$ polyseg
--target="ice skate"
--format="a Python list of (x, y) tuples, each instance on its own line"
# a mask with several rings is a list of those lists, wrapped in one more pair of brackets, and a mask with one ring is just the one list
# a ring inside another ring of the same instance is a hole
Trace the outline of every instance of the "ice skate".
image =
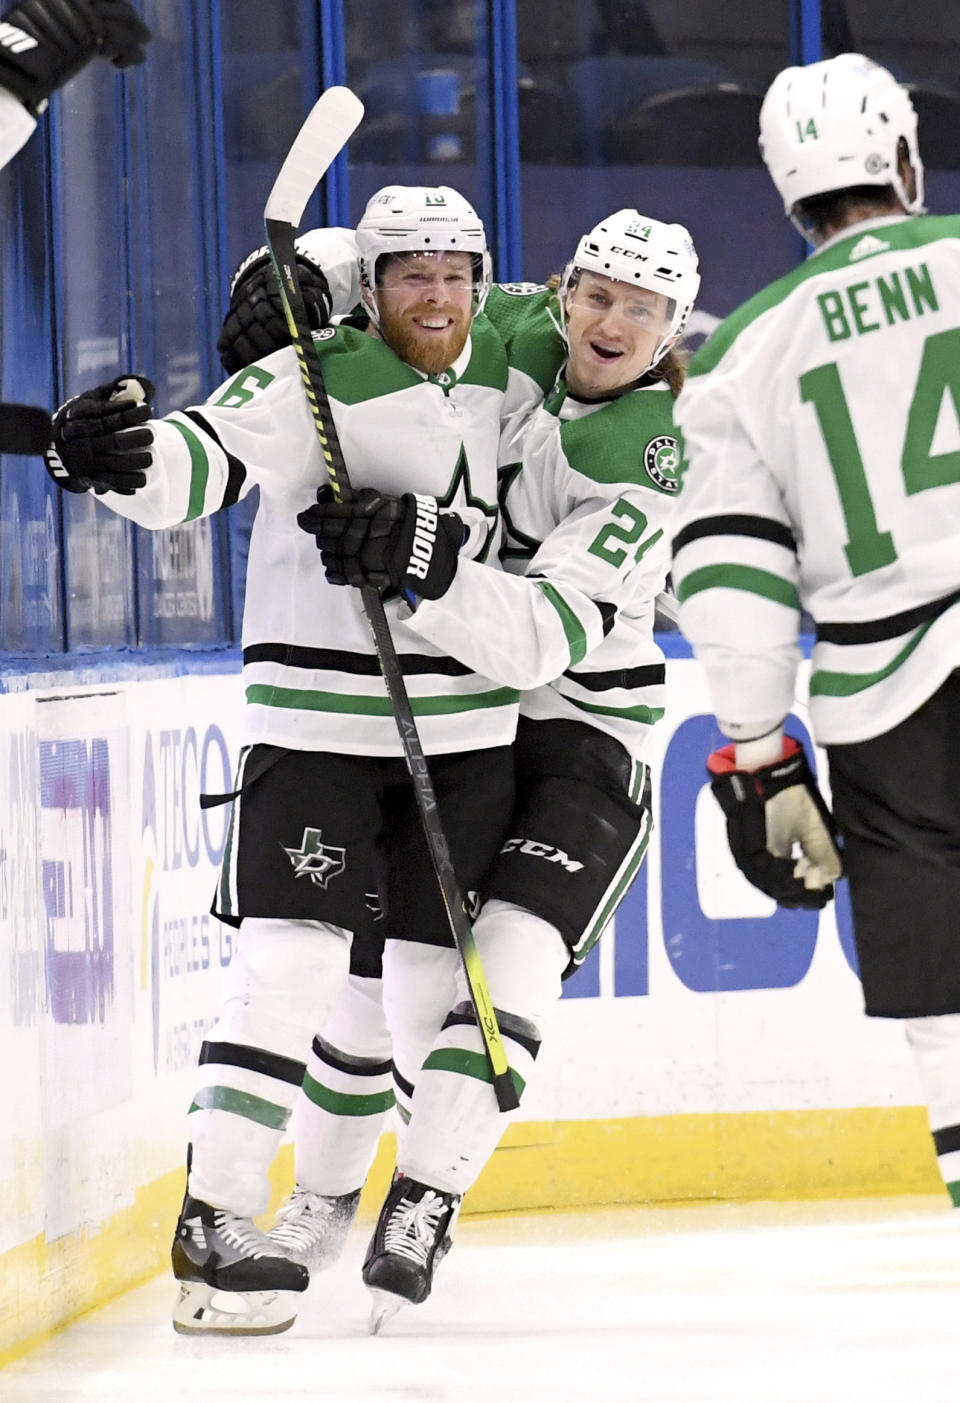
[(320, 1195), (297, 1185), (280, 1208), (276, 1224), (266, 1236), (293, 1261), (303, 1264), (312, 1274), (330, 1268), (340, 1257), (358, 1209), (361, 1190), (338, 1196)]
[(296, 1317), (295, 1294), (305, 1290), (309, 1282), (309, 1272), (261, 1232), (251, 1220), (195, 1199), (188, 1194), (184, 1199), (172, 1251), (173, 1272), (180, 1284), (180, 1293), (173, 1312), (174, 1329), (179, 1333), (274, 1334), (290, 1328)]
[(383, 1206), (362, 1268), (362, 1276), (373, 1298), (369, 1327), (372, 1334), (379, 1333), (386, 1321), (404, 1305), (422, 1303), (430, 1294), (435, 1268), (452, 1246), (452, 1233), (461, 1202), (460, 1197), (431, 1187), (416, 1180), (397, 1174)]

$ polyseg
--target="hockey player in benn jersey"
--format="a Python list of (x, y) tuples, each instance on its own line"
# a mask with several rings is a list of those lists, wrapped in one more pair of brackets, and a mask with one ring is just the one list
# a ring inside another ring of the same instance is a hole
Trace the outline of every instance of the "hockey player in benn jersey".
[(706, 671), (719, 724), (733, 743), (709, 759), (735, 859), (752, 882), (784, 905), (820, 907), (841, 871), (831, 825), (799, 745), (781, 730), (795, 693), (800, 610), (807, 609), (817, 630), (809, 688), (812, 731), (828, 753), (833, 814), (840, 835), (867, 1015), (901, 1018), (923, 1087), (941, 1170), (955, 1203), (960, 1202), (960, 763), (956, 738), (960, 717), (960, 389), (960, 217), (922, 217), (922, 170), (913, 105), (888, 72), (858, 54), (849, 54), (778, 75), (761, 111), (761, 152), (789, 214), (815, 248), (807, 262), (734, 312), (697, 356), (677, 408), (687, 457), (673, 561), (683, 627)]
[[(411, 588), (412, 628), (434, 645), (523, 692), (516, 746), (518, 798), (496, 869), (480, 889), (484, 902), (474, 930), (517, 1085), (529, 1084), (547, 1018), (562, 986), (596, 942), (640, 867), (652, 828), (646, 762), (651, 728), (663, 710), (664, 658), (653, 637), (654, 600), (664, 585), (675, 487), (671, 381), (678, 389), (682, 370), (672, 351), (699, 288), (696, 256), (686, 231), (623, 209), (582, 238), (558, 292), (493, 290), (487, 313), (503, 333), (512, 365), (520, 369), (537, 340), (542, 352), (556, 337), (551, 315), (558, 319), (570, 350), (562, 373), (541, 407), (514, 414), (505, 426), (500, 454), (507, 467), (504, 510), (525, 575), (503, 574), (461, 557), (446, 589), (428, 601)], [(405, 1301), (422, 1302), (430, 1292), (434, 1268), (448, 1247), (459, 1203), (490, 1157), (506, 1125), (490, 1085), (481, 1040), (454, 953), (434, 945), (386, 940), (384, 987), (401, 1108), (409, 1122), (400, 1134), (397, 1176), (382, 1209), (362, 1273), (375, 1298), (374, 1326)], [(385, 584), (408, 507), (369, 493), (341, 508), (324, 494), (302, 523), (316, 531), (330, 579)], [(333, 1066), (321, 1043), (316, 1074), (298, 1110), (297, 1172), (313, 1183), (365, 1170), (354, 1127), (337, 1126), (330, 1107), (362, 1103), (363, 1070), (350, 1087), (346, 1059)], [(317, 1251), (333, 1254), (317, 1204)], [(336, 1078), (336, 1095), (315, 1095), (325, 1071)], [(274, 1235), (295, 1246), (293, 1224), (281, 1223)]]
[[(296, 522), (328, 477), (293, 349), (287, 347), (242, 371), (201, 406), (151, 421), (140, 380), (108, 385), (74, 398), (58, 411), (49, 469), (66, 490), (94, 490), (104, 504), (146, 527), (165, 527), (230, 505), (258, 482), (260, 501), (251, 539), (243, 630), (246, 739), (215, 912), (240, 926), (239, 948), (227, 973), (223, 1008), (201, 1051), (200, 1084), (190, 1111), (190, 1178), (172, 1255), (182, 1287), (174, 1322), (182, 1331), (283, 1329), (294, 1317), (287, 1292), (303, 1290), (308, 1277), (253, 1225), (270, 1198), (267, 1173), (286, 1126), (315, 1028), (323, 1023), (347, 977), (351, 948), (374, 936), (374, 894), (384, 891), (391, 932), (445, 939), (447, 927), (389, 702), (358, 593), (328, 584), (314, 540)], [(467, 556), (495, 555), (497, 448), (507, 362), (501, 341), (475, 314), (490, 284), (483, 224), (453, 190), (394, 189), (373, 198), (357, 232), (362, 258), (378, 269), (367, 281), (368, 328), (330, 327), (316, 336), (328, 394), (352, 480), (360, 488), (431, 494), (447, 507), (441, 530)], [(387, 612), (432, 772), (457, 877), (465, 889), (478, 887), (502, 845), (513, 796), (511, 742), (515, 732), (518, 696), (424, 642), (399, 615), (396, 599)], [(444, 586), (442, 571), (416, 572), (416, 586), (427, 595)], [(232, 1314), (218, 1309), (217, 1291), (243, 1292)]]

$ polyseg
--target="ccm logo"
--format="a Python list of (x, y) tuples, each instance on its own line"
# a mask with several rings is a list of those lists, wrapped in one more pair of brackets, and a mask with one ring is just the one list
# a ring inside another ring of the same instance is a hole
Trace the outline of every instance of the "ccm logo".
[(583, 869), (584, 863), (572, 859), (564, 852), (557, 847), (532, 840), (520, 838), (511, 838), (506, 842), (501, 850), (501, 854), (515, 852), (541, 858), (549, 862), (559, 864), (568, 872), (575, 873)]

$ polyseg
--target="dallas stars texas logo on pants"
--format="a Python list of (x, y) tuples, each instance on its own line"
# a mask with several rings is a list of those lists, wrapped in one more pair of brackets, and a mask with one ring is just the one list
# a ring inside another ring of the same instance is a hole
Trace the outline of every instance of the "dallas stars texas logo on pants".
[(305, 827), (300, 848), (283, 847), (294, 867), (295, 877), (308, 876), (312, 882), (325, 890), (330, 880), (345, 870), (345, 848), (326, 845), (321, 842), (321, 829)]

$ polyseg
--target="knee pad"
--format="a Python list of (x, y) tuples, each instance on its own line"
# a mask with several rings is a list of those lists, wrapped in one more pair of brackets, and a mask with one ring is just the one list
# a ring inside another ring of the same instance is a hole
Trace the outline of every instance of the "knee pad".
[(221, 1016), (210, 1038), (264, 1047), (304, 1061), (314, 1032), (327, 1019), (347, 979), (349, 967), (350, 932), (329, 923), (255, 918), (242, 920), (238, 949), (225, 975), (224, 1000)]
[(349, 1056), (387, 1063), (392, 1056), (392, 1045), (383, 1005), (382, 980), (350, 974), (329, 1019), (319, 1031), (324, 1042)]
[[(559, 931), (548, 921), (505, 901), (493, 899), (486, 902), (474, 927), (475, 937), (494, 1007), (539, 1026), (561, 995), (561, 975), (569, 962), (569, 951)], [(464, 973), (458, 970), (458, 1000), (470, 998)]]
[(384, 953), (383, 1006), (392, 1041), (394, 1062), (404, 1077), (413, 1082), (447, 1015), (457, 1001), (457, 976), (459, 957), (455, 949), (399, 940), (387, 940)]

